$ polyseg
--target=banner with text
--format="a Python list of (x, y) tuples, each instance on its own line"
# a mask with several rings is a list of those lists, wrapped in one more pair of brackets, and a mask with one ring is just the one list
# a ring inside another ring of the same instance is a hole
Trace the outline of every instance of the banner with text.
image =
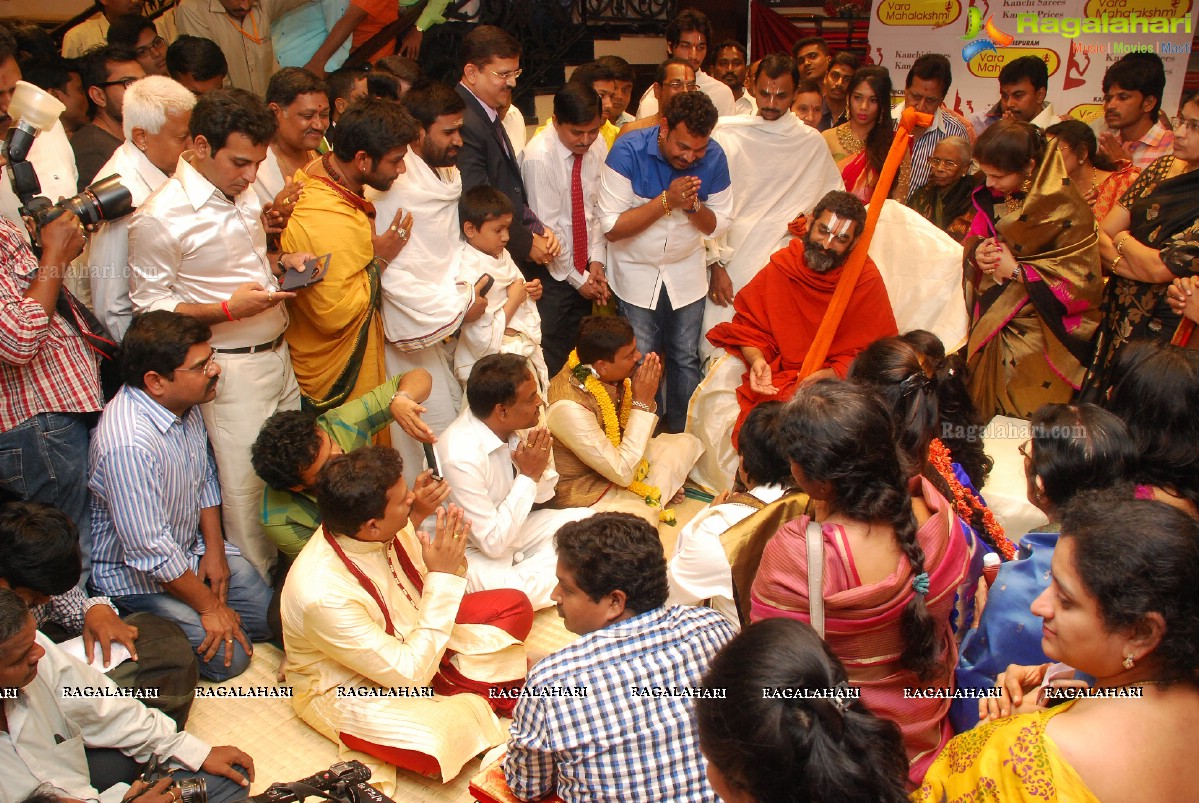
[(1031, 54), (1044, 58), (1050, 75), (1046, 100), (1053, 104), (1055, 114), (1073, 116), (1088, 122), (1102, 115), (1102, 78), (1108, 66), (1130, 52), (1153, 52), (1163, 60), (1167, 76), (1162, 108), (1172, 116), (1176, 112), (1191, 51), (1198, 9), (1194, 0), (874, 0), (868, 41), (873, 62), (889, 68), (896, 91), (902, 91), (906, 75), (916, 57), (931, 52), (947, 55), (953, 67), (953, 83), (945, 104), (968, 118), (984, 115), (999, 99), (998, 74), (1007, 62)]

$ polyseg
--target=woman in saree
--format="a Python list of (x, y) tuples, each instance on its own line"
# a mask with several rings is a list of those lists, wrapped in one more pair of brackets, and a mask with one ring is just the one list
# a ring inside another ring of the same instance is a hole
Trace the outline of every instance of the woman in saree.
[(1004, 697), (981, 701), (980, 714), (989, 721), (953, 739), (929, 770), (912, 801), (974, 800), (1021, 801), (1178, 801), (1195, 799), (1194, 747), (1199, 731), (1199, 595), (1199, 523), (1177, 510), (1156, 501), (1131, 499), (1117, 489), (1079, 494), (1065, 509), (1048, 588), (1033, 602), (1032, 611), (1043, 620), (1041, 643), (1047, 657), (1094, 677), (1096, 690), (1112, 696), (1074, 699), (1046, 710), (1042, 702), (1060, 702), (1066, 690), (1040, 691), (1052, 665), (1012, 666), (997, 680)]
[(848, 378), (869, 387), (878, 393), (893, 416), (900, 454), (911, 477), (925, 478), (950, 504), (959, 521), (967, 552), (967, 569), (956, 593), (951, 625), (959, 642), (973, 620), (975, 591), (983, 572), (983, 558), (988, 553), (997, 553), (1006, 561), (1015, 557), (1016, 549), (977, 491), (961, 481), (962, 469), (954, 464), (949, 451), (939, 437), (938, 381), (934, 365), (923, 358), (916, 349), (897, 336), (878, 340), (859, 353), (849, 368)]
[[(905, 696), (905, 688), (952, 686), (957, 649), (949, 621), (956, 592), (965, 574), (968, 555), (959, 520), (948, 503), (925, 478), (909, 480), (895, 444), (891, 417), (878, 395), (862, 385), (826, 380), (801, 386), (779, 425), (797, 485), (810, 496), (815, 508), (814, 522), (804, 515), (783, 525), (766, 547), (750, 593), (751, 621), (780, 617), (812, 622), (810, 583), (808, 552), (822, 553), (817, 629), (844, 665), (868, 710), (901, 726), (912, 781), (916, 783), (951, 735), (946, 717), (949, 699)], [(809, 530), (818, 541), (808, 544)]]
[[(978, 615), (963, 639), (955, 675), (959, 689), (994, 688), (997, 676), (1010, 664), (1040, 664), (1047, 660), (1041, 646), (1040, 620), (1030, 612), (1030, 605), (1049, 585), (1051, 559), (1060, 534), (1061, 511), (1070, 500), (1083, 491), (1100, 490), (1123, 484), (1130, 499), (1133, 491), (1125, 481), (1138, 456), (1128, 428), (1117, 416), (1092, 404), (1050, 404), (1035, 412), (1030, 422), (1031, 438), (1019, 448), (1023, 456), (1028, 500), (1044, 514), (1045, 522), (1021, 538), (1018, 559), (1003, 565), (985, 596)], [(977, 701), (957, 698), (952, 705), (950, 716), (955, 732), (962, 733), (980, 722)]]
[(1091, 210), (1070, 181), (1056, 143), (1047, 143), (1041, 130), (1023, 121), (1002, 120), (989, 127), (977, 141), (975, 157), (987, 182), (973, 193), (977, 214), (964, 242), (966, 299), (972, 318), (967, 350), (971, 396), (986, 422), (998, 413), (1026, 419), (1042, 404), (1068, 402), (1083, 380), (1091, 339), (1098, 322), (1098, 304), (1102, 290), (1098, 239)]
[(1173, 155), (1162, 157), (1150, 164), (1106, 216), (1100, 226), (1100, 251), (1105, 270), (1112, 274), (1103, 296), (1102, 316), (1081, 398), (1099, 403), (1110, 385), (1109, 371), (1114, 357), (1131, 340), (1146, 338), (1169, 343), (1181, 319), (1169, 305), (1166, 292), (1174, 279), (1199, 273), (1199, 172), (1193, 168), (1199, 167), (1199, 92), (1185, 98), (1176, 121)]
[(823, 132), (823, 136), (841, 173), (846, 189), (864, 202), (869, 202), (894, 136), (894, 122), (892, 118), (890, 101), (892, 86), (887, 68), (872, 66), (858, 69), (851, 79), (848, 100), (849, 119), (846, 123)]
[(1087, 124), (1075, 119), (1067, 119), (1046, 128), (1046, 134), (1055, 139), (1068, 175), (1076, 188), (1090, 205), (1096, 222), (1102, 221), (1118, 199), (1122, 197), (1142, 171), (1125, 158), (1115, 163), (1104, 153), (1099, 151), (1095, 134)]

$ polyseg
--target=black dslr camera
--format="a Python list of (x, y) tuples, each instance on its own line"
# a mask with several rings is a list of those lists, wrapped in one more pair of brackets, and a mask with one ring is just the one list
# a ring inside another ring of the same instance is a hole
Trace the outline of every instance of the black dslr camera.
[[(175, 784), (180, 794), (178, 803), (208, 803), (208, 796), (206, 786), (206, 781), (202, 778), (175, 779)], [(147, 765), (140, 779), (151, 786), (161, 779), (172, 774), (159, 763), (159, 756), (153, 755)]]
[(295, 782), (273, 784), (261, 794), (246, 799), (260, 803), (292, 803), (312, 796), (341, 803), (396, 803), (392, 799), (377, 791), (367, 783), (371, 776), (370, 770), (359, 761), (336, 762), (328, 769)]
[(93, 183), (77, 195), (54, 203), (42, 195), (40, 181), (28, 155), (37, 135), (52, 125), (62, 110), (62, 105), (45, 91), (19, 80), (9, 108), (13, 121), (4, 143), (3, 153), (8, 163), (10, 181), (14, 192), (20, 203), (20, 213), (35, 241), (41, 228), (68, 210), (75, 213), (85, 226), (119, 218), (132, 211), (132, 199), (129, 190), (120, 184), (120, 176), (112, 175)]

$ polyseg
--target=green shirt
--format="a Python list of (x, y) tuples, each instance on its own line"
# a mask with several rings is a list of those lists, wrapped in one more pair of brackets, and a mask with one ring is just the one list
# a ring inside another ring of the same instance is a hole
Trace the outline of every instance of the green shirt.
[[(394, 420), (390, 410), (390, 403), (402, 378), (402, 373), (366, 394), (318, 417), (317, 424), (343, 452), (347, 453), (371, 443), (374, 436), (388, 427)], [(317, 502), (314, 497), (305, 492), (267, 487), (264, 491), (262, 517), (265, 533), (281, 552), (294, 559), (321, 523)]]

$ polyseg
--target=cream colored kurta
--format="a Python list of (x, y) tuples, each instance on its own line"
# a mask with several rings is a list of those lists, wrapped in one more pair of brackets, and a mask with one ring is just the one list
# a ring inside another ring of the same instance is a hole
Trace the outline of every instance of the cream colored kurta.
[[(484, 698), (467, 693), (446, 697), (347, 697), (339, 688), (377, 687), (418, 689), (429, 686), (446, 649), (458, 652), (452, 659), (457, 669), (470, 678), (501, 682), (523, 678), (526, 668), (525, 647), (508, 633), (494, 626), (454, 624), (466, 587), (466, 580), (446, 573), (426, 573), (418, 540), (410, 525), (398, 534), (397, 541), (424, 576), (424, 592), (419, 596), (393, 555), (398, 582), (387, 563), (387, 546), (338, 536), (338, 544), (376, 587), (387, 604), (396, 635), (387, 635), (384, 617), (377, 603), (349, 572), (318, 529), (292, 565), (282, 594), (281, 615), (287, 652), (287, 676), (294, 689), (293, 708), (303, 720), (339, 745), (338, 733), (347, 732), (373, 743), (422, 752), (436, 759), (446, 780), (454, 778), (466, 762), (484, 750), (503, 743), (507, 736)], [(394, 794), (395, 767), (340, 745), (343, 756), (350, 753), (372, 769), (372, 781), (386, 794)], [(399, 584), (419, 603), (419, 610), (407, 597)]]

